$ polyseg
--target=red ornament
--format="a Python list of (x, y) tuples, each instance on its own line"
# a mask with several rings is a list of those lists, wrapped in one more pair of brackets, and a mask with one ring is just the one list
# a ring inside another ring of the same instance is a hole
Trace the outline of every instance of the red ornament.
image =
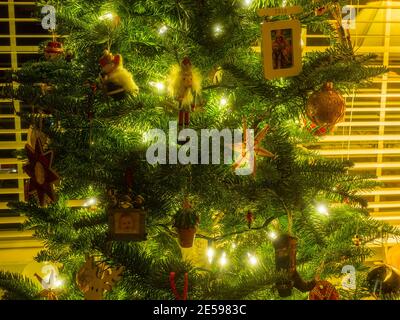
[(253, 213), (249, 210), (246, 215), (246, 219), (249, 229), (250, 229), (254, 221), (254, 217)]
[(24, 146), (28, 157), (29, 163), (23, 167), (24, 172), (30, 177), (28, 195), (36, 194), (42, 207), (47, 204), (46, 203), (55, 201), (55, 196), (53, 188), (54, 183), (59, 180), (58, 174), (52, 170), (53, 152), (51, 151), (43, 152), (43, 148), (39, 138), (37, 139), (35, 145), (35, 149), (28, 145)]
[(62, 43), (61, 43), (57, 41), (51, 41), (49, 42), (48, 42), (46, 47), (44, 50), (46, 60), (53, 60), (59, 57), (64, 53), (64, 49), (63, 48)]
[(315, 11), (315, 16), (320, 16), (324, 14), (328, 11), (327, 7), (318, 7), (320, 8), (316, 8)]
[(339, 294), (335, 288), (330, 282), (322, 280), (317, 282), (314, 288), (310, 291), (309, 296), (309, 300), (338, 300), (340, 299)]
[(304, 126), (312, 135), (317, 136), (323, 136), (328, 134), (332, 131), (329, 130), (329, 128), (322, 126), (318, 126), (310, 121), (305, 120), (303, 121), (304, 125)]
[(179, 294), (176, 287), (175, 278), (176, 273), (174, 272), (170, 272), (170, 283), (171, 289), (174, 295), (176, 300), (187, 300), (188, 288), (188, 273), (185, 273), (184, 276), (184, 285), (183, 292), (182, 296)]

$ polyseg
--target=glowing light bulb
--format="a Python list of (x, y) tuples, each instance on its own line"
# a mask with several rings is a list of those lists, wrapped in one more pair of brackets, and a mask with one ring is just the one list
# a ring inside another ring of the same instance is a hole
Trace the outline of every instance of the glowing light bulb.
[(84, 203), (84, 206), (92, 206), (96, 204), (97, 203), (97, 199), (93, 197), (89, 199)]
[(247, 254), (248, 256), (248, 260), (250, 265), (255, 266), (258, 262), (257, 258), (253, 255), (249, 253)]
[(99, 20), (103, 21), (106, 20), (113, 20), (114, 16), (114, 14), (110, 12), (108, 12), (99, 17)]
[(228, 103), (228, 99), (224, 97), (222, 97), (220, 101), (220, 105), (223, 107), (227, 105)]
[(220, 267), (224, 267), (227, 263), (227, 259), (226, 254), (227, 253), (223, 252), (221, 257), (219, 261), (219, 264), (222, 266)]
[(54, 284), (54, 288), (59, 288), (63, 286), (64, 282), (63, 280), (59, 279), (57, 279)]
[(272, 240), (278, 239), (277, 238), (278, 236), (276, 232), (275, 231), (271, 231), (268, 235), (268, 237)]
[(244, 0), (244, 6), (248, 7), (252, 4), (253, 0)]
[(237, 247), (236, 243), (232, 243), (232, 246), (231, 244), (232, 249), (236, 249)]
[(215, 253), (214, 249), (213, 248), (209, 248), (207, 251), (207, 255), (209, 263), (211, 264), (213, 260)]
[(221, 25), (220, 24), (216, 24), (214, 27), (214, 33), (216, 37), (217, 35), (217, 37), (221, 35), (223, 31), (223, 29)]
[(162, 35), (166, 33), (168, 29), (168, 27), (164, 25), (158, 30), (160, 31), (158, 31), (160, 35)]
[(317, 212), (323, 215), (329, 215), (328, 208), (327, 209), (326, 205), (322, 204), (319, 204), (316, 209), (317, 209)]
[(150, 82), (149, 84), (154, 87), (160, 92), (163, 92), (165, 89), (165, 84), (161, 82)]

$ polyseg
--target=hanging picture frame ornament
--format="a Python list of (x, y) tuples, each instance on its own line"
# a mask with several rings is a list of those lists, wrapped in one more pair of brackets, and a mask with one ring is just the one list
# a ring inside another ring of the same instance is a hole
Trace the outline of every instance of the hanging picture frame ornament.
[(264, 17), (264, 21), (262, 25), (262, 42), (261, 49), (263, 58), (264, 72), (265, 79), (270, 80), (285, 77), (295, 76), (301, 73), (302, 69), (301, 31), (301, 24), (298, 19), (294, 19), (275, 21), (270, 21), (268, 17), (277, 16), (284, 16), (286, 15), (291, 17), (302, 12), (302, 6), (294, 6), (292, 7), (270, 8), (259, 9), (257, 13), (260, 17)]

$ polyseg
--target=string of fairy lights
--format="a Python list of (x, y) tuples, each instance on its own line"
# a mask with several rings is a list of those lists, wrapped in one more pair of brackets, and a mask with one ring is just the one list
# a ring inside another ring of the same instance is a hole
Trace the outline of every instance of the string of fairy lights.
[[(217, 264), (222, 268), (226, 267), (229, 262), (229, 258), (226, 252), (215, 249), (212, 243), (210, 243), (205, 253), (209, 264)], [(166, 83), (162, 81), (150, 81), (149, 86), (153, 87), (159, 94), (163, 94), (166, 90)], [(258, 266), (259, 260), (256, 254), (248, 251), (245, 257), (248, 265), (253, 267)], [(329, 211), (327, 205), (324, 203), (317, 203), (315, 206), (315, 212), (323, 216), (329, 216)], [(95, 207), (98, 202), (96, 197), (90, 197), (84, 201), (83, 207)], [(214, 36), (218, 37), (222, 35), (224, 31), (223, 25), (217, 23), (213, 26)], [(116, 14), (112, 12), (106, 12), (99, 17), (100, 21), (108, 20), (112, 21), (116, 16)], [(217, 99), (220, 107), (226, 107), (229, 103), (229, 98), (225, 95), (223, 95)], [(158, 28), (158, 34), (161, 36), (165, 36), (171, 28), (164, 24)], [(270, 231), (266, 234), (271, 241), (278, 237), (278, 232), (274, 231)], [(250, 8), (254, 0), (243, 0), (243, 8)], [(231, 249), (234, 250), (237, 246), (235, 243), (231, 243)], [(282, 6), (286, 6), (286, 1), (282, 0)]]
[[(217, 265), (222, 269), (226, 267), (229, 263), (229, 258), (227, 252), (223, 250), (217, 250), (211, 241), (208, 246), (204, 254), (207, 260), (210, 265)], [(56, 274), (52, 273), (43, 278), (43, 282), (42, 285), (51, 289), (61, 288), (65, 282)], [(259, 263), (259, 259), (254, 252), (247, 252), (245, 255), (245, 262), (251, 267), (256, 267)], [(155, 89), (159, 94), (163, 94), (166, 90), (166, 86), (165, 82), (159, 81), (152, 81), (148, 84)], [(315, 206), (315, 212), (323, 216), (329, 216), (329, 211), (327, 205), (323, 203), (317, 203)], [(88, 208), (96, 208), (98, 201), (95, 195), (84, 200), (83, 207)], [(215, 38), (221, 36), (224, 32), (224, 26), (217, 22), (213, 27), (214, 34)], [(117, 15), (112, 12), (107, 12), (98, 17), (101, 22), (106, 20), (113, 21)], [(219, 106), (223, 108), (230, 104), (229, 98), (225, 94), (217, 99)], [(158, 30), (158, 34), (162, 36), (166, 35), (170, 28), (166, 25), (161, 25)], [(268, 238), (272, 241), (278, 237), (278, 232), (273, 230), (267, 232)], [(254, 0), (243, 0), (243, 8), (250, 8)], [(237, 244), (233, 241), (230, 245), (230, 249), (233, 251), (237, 248)], [(282, 0), (282, 6), (286, 6), (286, 1)]]

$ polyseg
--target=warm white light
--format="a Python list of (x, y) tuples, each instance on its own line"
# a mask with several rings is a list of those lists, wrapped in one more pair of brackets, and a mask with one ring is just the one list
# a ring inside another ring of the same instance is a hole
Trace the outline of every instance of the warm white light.
[(252, 4), (253, 0), (244, 0), (244, 4), (247, 8), (248, 7)]
[(249, 253), (248, 252), (248, 257), (249, 263), (253, 266), (255, 266), (258, 262), (257, 258), (253, 255)]
[(224, 97), (222, 99), (221, 97), (220, 104), (222, 107), (223, 107), (227, 105), (228, 103), (228, 99)]
[(219, 262), (222, 267), (226, 265), (227, 263), (226, 253), (224, 252), (223, 252), (221, 257), (219, 261)]
[(64, 283), (63, 280), (59, 279), (57, 279), (54, 284), (54, 288), (58, 288), (62, 287)]
[(207, 251), (207, 255), (209, 263), (211, 264), (213, 260), (215, 253), (214, 249), (213, 248), (209, 248)]
[(114, 14), (110, 12), (108, 12), (99, 17), (99, 20), (103, 21), (104, 20), (113, 20), (114, 16)]
[(323, 215), (329, 215), (329, 213), (327, 207), (323, 204), (319, 204), (317, 207), (317, 212)]
[(164, 25), (159, 29), (159, 34), (161, 34), (161, 35), (166, 33), (168, 29), (168, 27)]
[(236, 249), (237, 246), (236, 243), (232, 243), (231, 247), (233, 248), (231, 249)]
[(150, 82), (149, 84), (154, 87), (160, 92), (164, 91), (165, 89), (165, 84), (161, 82)]
[(97, 203), (97, 199), (93, 197), (89, 199), (84, 203), (84, 206), (92, 206), (96, 204)]
[(222, 34), (223, 30), (222, 26), (218, 24), (214, 26), (214, 32), (215, 36), (218, 36)]
[(276, 232), (275, 231), (271, 231), (268, 235), (271, 240), (275, 240), (278, 236)]

